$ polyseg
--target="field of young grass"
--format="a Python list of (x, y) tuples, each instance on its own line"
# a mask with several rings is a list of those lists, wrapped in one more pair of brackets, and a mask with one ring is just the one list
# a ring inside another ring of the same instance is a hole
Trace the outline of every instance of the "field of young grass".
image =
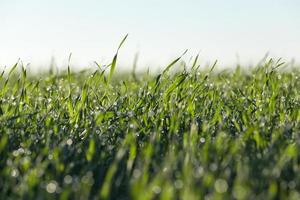
[(299, 69), (285, 68), (280, 61), (267, 60), (252, 68), (245, 69), (238, 67), (231, 70), (219, 71), (212, 68), (207, 70), (197, 65), (197, 59), (190, 63), (185, 64), (176, 59), (159, 74), (135, 73), (122, 74), (114, 73), (116, 65), (117, 55), (108, 68), (100, 67), (93, 72), (89, 71), (72, 73), (69, 66), (67, 72), (59, 74), (51, 73), (35, 76), (26, 73), (26, 69), (19, 64), (0, 75), (0, 199), (160, 199), (164, 200), (175, 199), (300, 199), (300, 73)]

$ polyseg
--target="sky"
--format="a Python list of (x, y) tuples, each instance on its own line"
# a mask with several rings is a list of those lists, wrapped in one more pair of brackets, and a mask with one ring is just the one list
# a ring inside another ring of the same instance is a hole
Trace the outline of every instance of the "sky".
[(42, 0), (0, 0), (0, 67), (9, 66), (16, 62), (18, 58), (36, 68), (47, 67), (53, 57), (58, 67), (65, 67), (69, 54), (72, 53), (72, 64), (81, 67), (90, 67), (94, 60), (104, 65), (110, 62), (122, 38), (128, 33), (129, 37), (119, 53), (119, 64), (124, 68), (131, 68), (135, 54), (139, 54), (138, 66), (142, 68), (149, 67), (163, 67), (187, 49), (186, 59), (199, 53), (201, 63), (212, 62), (217, 59), (220, 65), (230, 65), (238, 62), (247, 64), (254, 63), (260, 59), (267, 53), (271, 56), (277, 58), (281, 57), (288, 62), (292, 59), (300, 60), (300, 0), (253, 0), (249, 1), (241, 0), (150, 0), (146, 1), (138, 0)]

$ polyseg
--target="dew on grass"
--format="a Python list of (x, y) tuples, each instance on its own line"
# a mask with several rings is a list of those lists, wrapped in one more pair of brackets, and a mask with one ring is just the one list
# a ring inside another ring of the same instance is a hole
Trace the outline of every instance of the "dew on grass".
[(227, 184), (226, 180), (222, 179), (217, 179), (215, 182), (214, 186), (216, 191), (219, 193), (224, 193), (226, 192), (228, 188), (228, 184)]
[(174, 185), (176, 189), (181, 189), (183, 186), (183, 182), (179, 179), (175, 181)]
[(53, 181), (51, 181), (47, 184), (46, 189), (48, 193), (52, 193), (56, 192), (57, 188), (57, 182), (52, 180)]
[(139, 178), (141, 175), (142, 174), (140, 170), (138, 169), (134, 169), (133, 172), (133, 177), (135, 178)]
[(161, 192), (161, 188), (158, 186), (156, 185), (152, 187), (152, 191), (156, 194), (159, 194)]
[(67, 174), (64, 178), (64, 183), (67, 184), (71, 184), (73, 180), (72, 176), (68, 175)]
[(206, 142), (206, 140), (203, 136), (202, 138), (201, 136), (200, 141), (202, 144)]
[[(0, 151), (2, 162), (1, 169), (1, 179), (5, 180), (5, 194), (9, 191), (17, 191), (20, 198), (33, 195), (43, 199), (55, 193), (55, 198), (62, 199), (78, 198), (83, 199), (113, 199), (121, 196), (126, 199), (155, 198), (185, 198), (202, 195), (206, 199), (251, 199), (255, 198), (253, 191), (257, 191), (263, 196), (278, 199), (279, 190), (284, 200), (298, 195), (296, 178), (299, 171), (297, 160), (299, 145), (298, 129), (299, 115), (298, 108), (300, 104), (298, 78), (300, 69), (292, 69), (283, 72), (271, 69), (274, 63), (236, 71), (218, 72), (201, 69), (186, 69), (160, 75), (159, 82), (153, 74), (138, 75), (138, 80), (133, 80), (133, 74), (109, 77), (109, 73), (99, 71), (93, 75), (78, 72), (55, 74), (43, 74), (38, 83), (34, 77), (23, 78), (22, 73), (16, 73), (6, 86), (0, 73), (0, 84), (3, 89), (0, 93)], [(178, 86), (176, 82), (184, 76), (184, 80)]]
[(73, 142), (72, 139), (68, 139), (66, 142), (67, 145), (70, 146), (74, 143)]
[(15, 178), (19, 176), (19, 170), (17, 169), (13, 169), (11, 172), (11, 176)]

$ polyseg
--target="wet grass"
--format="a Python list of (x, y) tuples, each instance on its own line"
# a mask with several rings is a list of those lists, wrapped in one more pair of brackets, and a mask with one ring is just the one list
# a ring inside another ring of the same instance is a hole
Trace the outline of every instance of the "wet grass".
[[(299, 69), (282, 70), (280, 61), (266, 61), (250, 69), (238, 68), (226, 71), (204, 70), (197, 65), (197, 58), (189, 64), (180, 64), (178, 58), (165, 68), (161, 74), (114, 74), (117, 53), (110, 67), (100, 67), (93, 72), (72, 72), (69, 65), (67, 73), (58, 74), (52, 73), (29, 77), (24, 66), (19, 71), (20, 63), (9, 72), (0, 75), (0, 199), (167, 199), (300, 199), (300, 156), (300, 92)], [(174, 64), (180, 65), (179, 69), (172, 71)]]

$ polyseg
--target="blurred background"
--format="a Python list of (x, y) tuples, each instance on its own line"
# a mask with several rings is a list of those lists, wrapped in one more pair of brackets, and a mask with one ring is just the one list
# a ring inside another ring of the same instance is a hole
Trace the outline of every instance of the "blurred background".
[(31, 67), (39, 70), (49, 66), (54, 57), (56, 66), (65, 67), (70, 53), (72, 52), (72, 65), (82, 68), (92, 66), (93, 60), (103, 64), (108, 64), (111, 60), (121, 39), (128, 33), (128, 39), (120, 51), (118, 67), (125, 69), (131, 68), (135, 54), (139, 53), (138, 67), (141, 69), (163, 67), (188, 48), (190, 52), (184, 57), (188, 60), (190, 56), (200, 53), (200, 63), (214, 62), (215, 58), (219, 60), (219, 65), (229, 67), (238, 62), (246, 65), (258, 62), (266, 53), (275, 58), (282, 57), (287, 61), (294, 59), (300, 61), (300, 0), (254, 0), (250, 1), (232, 0), (162, 0), (151, 0), (147, 1), (133, 0), (120, 1), (112, 0), (16, 0), (0, 0), (0, 67), (10, 66), (20, 58), (26, 63), (30, 63)]

